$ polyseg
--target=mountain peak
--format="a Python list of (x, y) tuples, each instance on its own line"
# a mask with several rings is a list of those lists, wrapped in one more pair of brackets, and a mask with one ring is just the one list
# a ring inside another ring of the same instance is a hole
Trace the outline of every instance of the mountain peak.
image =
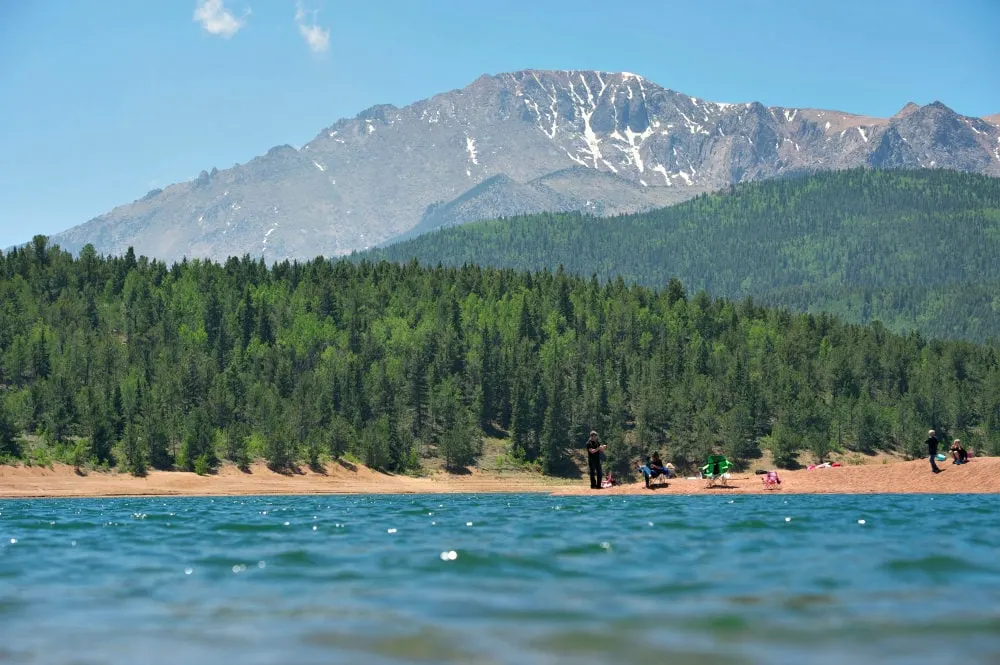
[(920, 109), (919, 105), (909, 100), (906, 105), (901, 108), (897, 113), (892, 116), (892, 118), (902, 118), (908, 116), (914, 112)]
[(718, 103), (669, 89), (632, 72), (528, 69), (479, 77), (462, 89), (447, 91), (402, 107), (380, 104), (333, 123), (300, 149), (280, 145), (242, 165), (203, 176), (192, 186), (117, 209), (57, 237), (70, 250), (91, 242), (102, 253), (121, 253), (133, 245), (136, 252), (168, 260), (197, 255), (223, 259), (248, 253), (271, 260), (340, 255), (386, 242), (404, 233), (462, 221), (535, 212), (576, 210), (592, 214), (612, 215), (664, 206), (737, 183), (813, 171), (871, 165), (953, 168), (1000, 176), (1000, 126), (958, 115), (939, 102), (921, 107), (909, 102), (893, 119), (867, 117), (834, 110), (770, 107), (757, 103)]
[(921, 109), (922, 110), (934, 110), (944, 112), (951, 114), (955, 114), (955, 111), (946, 105), (942, 101), (935, 100)]

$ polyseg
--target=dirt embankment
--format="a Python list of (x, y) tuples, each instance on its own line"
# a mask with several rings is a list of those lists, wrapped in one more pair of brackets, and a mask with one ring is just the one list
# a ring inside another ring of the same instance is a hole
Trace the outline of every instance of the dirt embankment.
[[(691, 494), (760, 493), (766, 491), (760, 477), (750, 473), (732, 474), (727, 487), (708, 488), (703, 480), (674, 479), (650, 491), (641, 483), (622, 485), (597, 492), (590, 489), (586, 478), (571, 481), (515, 472), (493, 473), (474, 470), (464, 474), (434, 473), (426, 477), (384, 474), (359, 466), (329, 465), (320, 473), (308, 470), (297, 473), (281, 474), (270, 471), (263, 465), (254, 465), (247, 473), (227, 465), (216, 474), (204, 476), (183, 472), (151, 471), (147, 476), (138, 478), (126, 474), (90, 471), (80, 476), (72, 466), (57, 464), (51, 468), (0, 466), (0, 498), (141, 496), (146, 495), (190, 495), (342, 494), (537, 492), (565, 495), (610, 494)], [(777, 491), (788, 493), (1000, 493), (1000, 458), (976, 458), (968, 464), (956, 467), (949, 462), (941, 463), (942, 473), (932, 474), (926, 460), (779, 472), (782, 483)]]

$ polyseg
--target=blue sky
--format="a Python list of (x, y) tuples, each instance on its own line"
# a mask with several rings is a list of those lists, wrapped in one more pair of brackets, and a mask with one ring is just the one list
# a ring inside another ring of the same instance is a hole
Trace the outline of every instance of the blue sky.
[(978, 116), (1000, 112), (1000, 3), (996, 0), (841, 0), (834, 2), (780, 0), (593, 1), (353, 0), (40, 0), (35, 2), (0, 2), (0, 248), (29, 240), (36, 233), (56, 233), (141, 196), (151, 189), (195, 177), (201, 169), (226, 168), (284, 143), (300, 146), (333, 122), (381, 102), (402, 105), (471, 83), (478, 75), (532, 68), (632, 71), (666, 87), (711, 100), (831, 108), (873, 115), (890, 115), (910, 100), (923, 104), (939, 99), (961, 113)]

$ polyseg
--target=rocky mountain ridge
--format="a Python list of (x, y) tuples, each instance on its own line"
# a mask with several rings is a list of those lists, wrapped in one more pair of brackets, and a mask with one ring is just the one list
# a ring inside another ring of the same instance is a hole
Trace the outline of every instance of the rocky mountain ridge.
[(837, 111), (712, 102), (670, 90), (632, 73), (530, 70), (481, 77), (463, 89), (443, 93), (402, 108), (380, 104), (327, 127), (299, 150), (285, 144), (233, 169), (204, 171), (192, 181), (170, 185), (52, 238), (71, 250), (91, 242), (101, 253), (120, 253), (132, 245), (138, 253), (167, 260), (198, 257), (218, 259), (246, 254), (273, 260), (341, 255), (449, 224), (534, 212), (580, 210), (604, 216), (668, 205), (739, 182), (857, 166), (947, 168), (1000, 176), (1000, 123), (997, 116), (975, 118), (959, 115), (942, 103), (908, 104), (890, 118), (874, 118)]

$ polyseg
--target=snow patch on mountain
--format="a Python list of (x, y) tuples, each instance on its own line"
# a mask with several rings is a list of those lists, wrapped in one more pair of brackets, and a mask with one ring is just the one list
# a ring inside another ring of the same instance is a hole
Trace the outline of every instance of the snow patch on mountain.
[(649, 127), (644, 131), (640, 133), (632, 131), (631, 127), (626, 126), (625, 131), (625, 135), (628, 145), (628, 153), (630, 156), (630, 163), (634, 165), (638, 169), (639, 173), (643, 173), (644, 166), (640, 151), (643, 141), (653, 134), (653, 128)]
[(469, 160), (475, 165), (479, 165), (477, 154), (476, 143), (476, 139), (466, 134), (466, 149), (469, 155)]
[(269, 238), (274, 231), (278, 228), (279, 224), (278, 222), (275, 222), (270, 229), (266, 231), (261, 242), (261, 251), (263, 252), (266, 248), (267, 243)]
[(584, 137), (589, 153), (593, 160), (593, 164), (594, 168), (598, 168), (598, 160), (604, 161), (600, 148), (600, 142), (591, 125), (591, 118), (593, 114), (593, 110), (589, 111), (581, 111), (581, 115), (584, 122)]
[(689, 130), (692, 135), (698, 133), (703, 133), (707, 134), (709, 132), (705, 132), (702, 125), (693, 121), (683, 112), (678, 109), (678, 113), (682, 116), (685, 121), (685, 125)]
[(672, 185), (669, 174), (667, 170), (662, 164), (657, 164), (650, 169), (655, 172), (660, 173), (663, 177), (667, 186), (671, 186)]

